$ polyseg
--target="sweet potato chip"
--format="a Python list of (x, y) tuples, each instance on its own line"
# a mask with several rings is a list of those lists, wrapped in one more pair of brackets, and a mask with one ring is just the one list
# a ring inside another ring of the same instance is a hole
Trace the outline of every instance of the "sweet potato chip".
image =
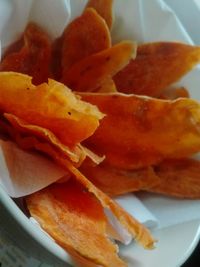
[(122, 195), (123, 194), (136, 191), (143, 190), (146, 188), (152, 187), (158, 184), (160, 179), (154, 172), (152, 167), (148, 167), (148, 168), (130, 171), (114, 168), (105, 164), (101, 164), (97, 166), (89, 165), (85, 160), (79, 169), (91, 182), (105, 193), (112, 196)]
[(177, 81), (184, 75), (191, 70), (194, 66), (200, 62), (200, 47), (188, 45), (187, 44), (172, 42), (161, 42), (157, 43), (149, 43), (141, 45), (138, 48), (137, 55), (136, 59), (131, 61), (122, 71), (117, 74), (114, 78), (118, 91), (125, 93), (133, 93), (142, 95), (155, 96), (159, 96), (163, 89), (167, 87), (171, 84)]
[(66, 176), (67, 178), (72, 174), (75, 180), (81, 185), (89, 192), (93, 194), (100, 202), (103, 207), (111, 211), (116, 218), (123, 227), (142, 245), (146, 248), (152, 248), (155, 241), (146, 227), (141, 224), (129, 214), (114, 201), (105, 194), (100, 190), (93, 185), (71, 162), (66, 158), (65, 158), (48, 144), (37, 143), (38, 147), (36, 148), (40, 151), (42, 151), (48, 155), (56, 162), (67, 171)]
[(95, 131), (99, 124), (99, 120), (103, 117), (102, 113), (94, 106), (90, 104), (80, 100), (78, 96), (74, 95), (67, 87), (60, 83), (50, 79), (48, 83), (44, 83), (38, 86), (34, 86), (31, 81), (31, 77), (26, 75), (12, 72), (0, 72), (0, 106), (1, 112), (10, 113), (26, 121), (30, 124), (34, 124), (52, 131), (61, 142), (65, 145), (72, 147), (74, 146), (89, 136)]
[(155, 167), (155, 171), (156, 175), (160, 178), (160, 183), (150, 188), (146, 191), (163, 194), (169, 196), (173, 196), (181, 198), (192, 198), (190, 199), (200, 198), (200, 163), (198, 160), (187, 158), (182, 159), (172, 160), (166, 160), (157, 166)]
[(157, 164), (167, 158), (180, 158), (188, 156), (200, 150), (200, 136), (199, 132), (200, 114), (200, 105), (197, 101), (187, 98), (180, 98), (174, 101), (157, 99), (141, 96), (131, 95), (127, 95), (116, 93), (111, 94), (85, 93), (81, 93), (82, 99), (93, 104), (97, 105), (100, 110), (106, 114), (99, 127), (95, 133), (84, 144), (97, 154), (106, 156), (105, 160), (108, 164), (117, 168), (128, 169), (132, 170), (145, 167), (153, 164)]
[(61, 54), (62, 60), (62, 65), (63, 73), (65, 73), (76, 63), (86, 57), (97, 53), (110, 47), (111, 47), (111, 38), (109, 30), (105, 22), (101, 16), (92, 8), (87, 8), (82, 15), (74, 20), (68, 25), (63, 34), (62, 55)]
[(96, 0), (89, 0), (87, 6), (86, 6), (87, 8), (90, 7), (94, 8), (100, 15), (103, 19), (104, 18), (110, 30), (112, 28), (113, 22), (113, 0), (100, 0), (102, 1)]
[(109, 209), (113, 214), (119, 222), (136, 240), (137, 241), (146, 248), (152, 248), (154, 244), (155, 241), (151, 235), (149, 231), (145, 226), (141, 224), (127, 212), (114, 201), (100, 190), (91, 183), (81, 172), (66, 159), (64, 159), (55, 154), (54, 159), (56, 161), (64, 168), (73, 174), (74, 178), (90, 192), (94, 194), (94, 195), (100, 202), (103, 207)]
[(115, 75), (118, 71), (122, 69), (128, 64), (131, 59), (135, 57), (136, 50), (136, 46), (133, 42), (129, 41), (124, 41), (110, 48), (89, 56), (75, 64), (65, 73), (64, 73), (62, 81), (73, 90), (78, 91), (93, 91), (100, 86), (109, 78)]
[(52, 44), (52, 52), (51, 68), (52, 78), (58, 81), (61, 79), (62, 75), (62, 69), (61, 65), (62, 57), (62, 52), (63, 36), (61, 36), (54, 40)]
[[(29, 23), (25, 30), (23, 37), (23, 44), (21, 48), (21, 41), (21, 40), (16, 42), (16, 44), (12, 46), (12, 49), (6, 53), (6, 55), (0, 65), (0, 71), (13, 71), (22, 73), (27, 74), (33, 77), (33, 84), (39, 84), (48, 80), (49, 75), (50, 77), (50, 72), (49, 68), (51, 59), (51, 42), (46, 32), (43, 31), (40, 27), (35, 24)], [(20, 48), (17, 52), (16, 50), (17, 48)]]
[(112, 78), (110, 78), (106, 79), (98, 88), (97, 87), (95, 91), (97, 92), (106, 93), (117, 92), (117, 90), (114, 82)]
[[(75, 147), (71, 148), (68, 147), (60, 142), (60, 140), (50, 131), (49, 130), (36, 125), (32, 125), (17, 117), (11, 114), (5, 113), (4, 116), (12, 126), (17, 131), (19, 135), (23, 136), (30, 137), (34, 136), (42, 142), (46, 142), (51, 144), (56, 149), (65, 157), (69, 158), (72, 162), (79, 163), (85, 158), (86, 153), (84, 153), (84, 150), (82, 146), (76, 145)], [(30, 142), (29, 145), (27, 144), (26, 149), (31, 149), (32, 146), (33, 148), (34, 142)]]
[(178, 98), (181, 97), (189, 98), (190, 96), (189, 92), (186, 88), (182, 87), (176, 88), (171, 87), (166, 89), (164, 89), (159, 98), (164, 99), (166, 99), (173, 100)]
[(64, 184), (55, 184), (45, 189), (26, 198), (28, 208), (31, 214), (41, 225), (56, 241), (59, 244), (68, 251), (68, 248), (74, 250), (82, 256), (100, 265), (109, 267), (113, 265), (116, 266), (127, 266), (117, 255), (117, 246), (112, 243), (106, 236), (106, 225), (107, 221), (102, 207), (98, 200), (82, 186), (74, 180), (71, 180)]

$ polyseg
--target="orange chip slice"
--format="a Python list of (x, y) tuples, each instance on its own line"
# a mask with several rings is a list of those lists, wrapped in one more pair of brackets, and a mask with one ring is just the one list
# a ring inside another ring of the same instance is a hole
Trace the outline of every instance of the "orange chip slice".
[(182, 159), (172, 160), (166, 160), (157, 166), (155, 167), (155, 171), (156, 175), (160, 178), (160, 183), (150, 188), (146, 191), (163, 194), (169, 196), (173, 196), (181, 198), (188, 198), (195, 199), (200, 198), (200, 163), (198, 160), (187, 158)]
[(107, 221), (102, 207), (98, 200), (81, 185), (76, 181), (71, 179), (69, 182), (61, 184), (54, 184), (45, 189), (30, 196), (26, 197), (27, 206), (31, 214), (41, 225), (56, 241), (60, 245), (69, 252), (74, 251), (83, 257), (99, 265), (108, 267), (113, 266), (127, 266), (117, 255), (117, 246), (112, 243), (108, 238), (106, 234), (106, 227)]
[[(33, 84), (39, 84), (48, 80), (49, 75), (50, 77), (50, 72), (49, 68), (51, 59), (51, 42), (49, 37), (46, 32), (45, 32), (37, 25), (33, 23), (29, 23), (25, 30), (23, 37), (23, 43), (21, 40), (16, 42), (16, 44), (12, 45), (12, 49), (9, 49), (0, 65), (0, 71), (12, 71), (24, 73), (29, 75), (33, 77)], [(15, 50), (20, 49), (17, 51)]]
[(200, 62), (200, 47), (188, 45), (187, 44), (172, 42), (161, 42), (157, 43), (149, 43), (141, 45), (138, 48), (137, 55), (136, 59), (131, 61), (127, 67), (126, 67), (113, 78), (116, 84), (118, 91), (126, 93), (133, 93), (142, 95), (155, 96), (159, 96), (163, 89), (167, 87), (171, 84), (177, 81), (184, 75), (191, 70), (194, 66)]
[(98, 106), (99, 109), (106, 114), (99, 127), (95, 133), (89, 138), (85, 144), (93, 151), (99, 155), (106, 155), (105, 160), (108, 164), (117, 168), (128, 169), (132, 170), (145, 167), (153, 164), (157, 164), (167, 158), (180, 158), (188, 156), (199, 151), (200, 147), (199, 122), (200, 122), (200, 105), (197, 101), (187, 98), (180, 98), (174, 101), (157, 99), (133, 95), (126, 95), (118, 93), (107, 94), (93, 93), (81, 93), (82, 99)]
[(104, 116), (95, 106), (80, 100), (80, 98), (74, 94), (67, 87), (60, 83), (50, 79), (48, 83), (44, 83), (38, 86), (34, 86), (31, 81), (31, 77), (26, 75), (12, 72), (0, 72), (0, 108), (2, 112), (10, 113), (26, 121), (31, 124), (43, 127), (53, 132), (60, 141), (65, 145), (72, 147), (91, 135), (95, 131), (99, 124), (99, 120)]
[(114, 82), (112, 78), (110, 78), (106, 79), (98, 88), (97, 87), (95, 91), (97, 92), (106, 93), (117, 92), (117, 89)]
[(59, 163), (62, 167), (69, 171), (80, 184), (86, 189), (90, 192), (94, 194), (94, 195), (100, 202), (103, 207), (109, 209), (117, 219), (122, 226), (143, 246), (146, 248), (152, 248), (154, 244), (155, 241), (151, 235), (149, 231), (145, 226), (141, 224), (127, 212), (114, 201), (100, 190), (91, 183), (76, 167), (71, 164), (68, 160), (61, 157), (57, 154), (53, 155), (53, 159)]
[(96, 186), (104, 192), (109, 195), (114, 196), (125, 194), (131, 192), (142, 190), (146, 188), (152, 187), (159, 184), (160, 180), (158, 176), (154, 172), (153, 168), (151, 167), (146, 168), (132, 171), (130, 169), (129, 171), (120, 169), (114, 168), (105, 164), (101, 164), (97, 166), (93, 166), (84, 161), (80, 168), (79, 168), (82, 173)]
[(70, 67), (79, 61), (86, 57), (99, 52), (108, 48), (111, 47), (111, 39), (109, 30), (105, 22), (97, 12), (92, 8), (87, 8), (80, 17), (77, 18), (70, 23), (65, 30), (62, 37), (63, 38), (62, 43), (62, 68), (65, 74), (69, 69)]
[[(60, 142), (60, 141), (52, 132), (47, 129), (43, 128), (39, 126), (30, 124), (19, 118), (11, 114), (5, 113), (4, 116), (8, 121), (16, 130), (19, 134), (31, 137), (35, 137), (41, 141), (39, 142), (45, 142), (49, 143), (59, 151), (62, 155), (67, 157), (72, 161), (76, 163), (80, 163), (85, 157), (84, 148), (77, 145), (75, 147), (71, 148), (68, 147)], [(30, 142), (29, 145), (27, 144), (26, 149), (30, 149), (34, 144), (34, 142)]]
[(89, 0), (86, 7), (91, 7), (95, 9), (100, 15), (103, 19), (104, 18), (110, 30), (112, 28), (113, 22), (113, 0), (100, 0), (102, 1), (96, 0)]
[(37, 148), (40, 151), (42, 151), (48, 155), (56, 162), (66, 170), (69, 172), (66, 174), (66, 177), (69, 178), (71, 173), (75, 180), (81, 185), (89, 192), (93, 194), (99, 201), (103, 207), (111, 211), (116, 218), (123, 227), (142, 245), (146, 248), (152, 248), (155, 241), (151, 235), (148, 229), (140, 223), (134, 218), (129, 214), (114, 201), (105, 194), (91, 183), (67, 158), (65, 158), (48, 144), (44, 144), (40, 143)]
[(58, 81), (61, 79), (62, 75), (62, 69), (61, 65), (62, 57), (62, 52), (63, 36), (62, 36), (55, 39), (52, 44), (52, 53), (51, 68), (52, 78)]
[(136, 51), (136, 46), (133, 42), (129, 41), (124, 41), (108, 49), (104, 50), (100, 52), (87, 57), (75, 64), (65, 73), (63, 75), (62, 81), (73, 90), (78, 91), (93, 91), (100, 86), (109, 78), (113, 76), (120, 70), (124, 68), (135, 55)]
[(182, 87), (176, 88), (170, 87), (172, 88), (168, 88), (164, 90), (163, 91), (160, 96), (159, 98), (164, 99), (168, 99), (172, 100), (176, 99), (180, 97), (184, 97), (189, 98), (190, 96), (189, 92), (186, 88)]

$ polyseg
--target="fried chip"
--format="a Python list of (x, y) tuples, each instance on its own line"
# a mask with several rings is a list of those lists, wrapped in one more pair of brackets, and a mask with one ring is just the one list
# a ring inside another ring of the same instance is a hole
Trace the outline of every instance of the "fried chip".
[(111, 196), (115, 196), (124, 194), (136, 191), (143, 190), (146, 188), (152, 187), (158, 184), (160, 179), (157, 175), (156, 176), (152, 167), (148, 167), (148, 168), (131, 171), (132, 170), (125, 170), (114, 168), (105, 164), (101, 164), (97, 166), (94, 166), (90, 164), (87, 164), (87, 161), (84, 161), (82, 165), (80, 166), (80, 170), (91, 182), (105, 193)]
[(97, 92), (106, 93), (117, 92), (117, 89), (114, 82), (112, 78), (110, 78), (106, 79), (98, 88), (97, 87), (95, 91)]
[(73, 65), (81, 60), (86, 57), (111, 47), (111, 38), (109, 30), (105, 22), (97, 12), (92, 8), (87, 8), (80, 17), (77, 18), (70, 23), (65, 30), (62, 37), (63, 38), (62, 45), (62, 53), (61, 57), (63, 73), (66, 73)]
[(160, 183), (152, 187), (149, 187), (148, 191), (155, 193), (165, 194), (164, 195), (177, 197), (182, 198), (188, 198), (195, 199), (200, 198), (200, 162), (197, 160), (189, 158), (185, 158), (181, 159), (171, 160), (166, 160), (162, 162), (162, 163), (155, 167), (155, 171), (156, 175), (160, 178)]
[(107, 221), (102, 207), (98, 200), (82, 186), (74, 180), (71, 179), (69, 182), (62, 184), (55, 184), (48, 187), (48, 188), (27, 197), (26, 200), (28, 208), (31, 214), (41, 225), (56, 241), (59, 244), (68, 251), (74, 250), (83, 257), (90, 260), (95, 263), (100, 265), (109, 267), (113, 265), (116, 266), (127, 266), (117, 255), (117, 246), (112, 243), (107, 237), (106, 232), (106, 227)]
[(87, 57), (72, 66), (63, 76), (62, 81), (73, 90), (78, 91), (93, 91), (100, 86), (109, 78), (113, 76), (120, 70), (124, 68), (135, 55), (136, 51), (136, 46), (134, 42), (128, 41), (124, 41), (108, 49), (104, 50), (100, 52)]
[(171, 87), (166, 89), (164, 89), (159, 98), (164, 99), (166, 99), (173, 100), (178, 98), (181, 97), (189, 98), (190, 96), (189, 92), (186, 88), (182, 87), (176, 88)]
[(63, 36), (62, 36), (55, 39), (52, 44), (52, 53), (51, 68), (52, 78), (58, 81), (61, 79), (62, 75), (62, 69), (61, 65), (62, 57), (62, 50), (63, 40)]
[[(13, 71), (22, 73), (27, 74), (33, 77), (33, 84), (39, 84), (48, 80), (49, 75), (50, 77), (50, 72), (49, 68), (51, 60), (51, 42), (49, 37), (46, 32), (45, 32), (37, 25), (33, 23), (29, 23), (26, 28), (23, 37), (23, 42), (20, 40), (15, 43), (9, 50), (4, 57), (0, 65), (0, 71)], [(16, 51), (18, 47), (19, 51)]]
[[(60, 140), (50, 131), (49, 130), (36, 125), (32, 125), (17, 117), (11, 114), (5, 113), (4, 116), (12, 126), (12, 130), (13, 132), (13, 127), (18, 133), (18, 135), (29, 137), (35, 137), (41, 141), (39, 142), (44, 142), (49, 143), (56, 149), (65, 157), (65, 156), (71, 160), (73, 162), (80, 164), (84, 159), (86, 154), (82, 146), (76, 145), (75, 147), (71, 148), (68, 147), (60, 142)], [(35, 146), (34, 145), (35, 142), (30, 141), (32, 142), (26, 142), (26, 146), (22, 147), (26, 149), (30, 149)]]
[(116, 218), (119, 222), (136, 240), (138, 242), (144, 247), (147, 248), (153, 248), (155, 241), (146, 227), (140, 223), (114, 201), (100, 190), (91, 183), (81, 172), (66, 159), (64, 159), (55, 154), (53, 158), (56, 161), (64, 168), (69, 171), (80, 184), (84, 186), (85, 189), (94, 194), (94, 195), (100, 202), (103, 207), (111, 211)]
[(96, 0), (89, 0), (86, 7), (91, 7), (95, 9), (99, 14), (102, 18), (104, 18), (110, 30), (112, 28), (113, 22), (113, 0), (100, 0), (102, 1)]
[(95, 133), (91, 137), (86, 140), (85, 145), (99, 155), (106, 155), (105, 162), (114, 167), (129, 170), (141, 168), (152, 165), (156, 165), (164, 159), (169, 158), (179, 158), (186, 157), (200, 151), (200, 136), (199, 132), (200, 114), (200, 105), (197, 101), (187, 98), (180, 98), (174, 101), (157, 99), (141, 96), (120, 94), (120, 93), (105, 94), (91, 93), (80, 93), (82, 99), (93, 104), (98, 106), (99, 109), (106, 114), (99, 127)]
[(131, 61), (128, 66), (118, 73), (114, 78), (118, 91), (125, 93), (133, 93), (142, 95), (155, 96), (159, 96), (164, 89), (173, 83), (177, 81), (184, 75), (191, 70), (194, 66), (200, 62), (200, 47), (188, 45), (187, 44), (172, 42), (159, 42), (157, 43), (147, 43), (139, 46), (136, 59)]
[(68, 175), (66, 172), (66, 177), (69, 178), (71, 173), (74, 179), (83, 186), (86, 190), (94, 195), (100, 202), (102, 206), (110, 211), (116, 218), (119, 222), (143, 247), (148, 248), (153, 248), (155, 241), (146, 227), (140, 223), (128, 213), (114, 201), (91, 183), (69, 160), (65, 156), (65, 158), (48, 144), (39, 143), (37, 147), (38, 150), (43, 152), (50, 156), (50, 157), (68, 172)]
[(48, 84), (44, 83), (38, 86), (34, 86), (31, 82), (31, 77), (26, 75), (12, 72), (0, 72), (0, 110), (5, 113), (10, 113), (26, 121), (30, 124), (34, 124), (52, 131), (60, 141), (62, 143), (70, 147), (74, 146), (89, 136), (95, 131), (99, 124), (99, 120), (104, 116), (95, 106), (80, 100), (78, 96), (74, 95), (67, 87), (60, 83), (53, 80), (49, 79)]

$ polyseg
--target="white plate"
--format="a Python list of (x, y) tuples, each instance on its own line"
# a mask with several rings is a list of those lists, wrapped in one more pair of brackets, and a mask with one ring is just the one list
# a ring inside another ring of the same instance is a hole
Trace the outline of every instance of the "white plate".
[[(154, 250), (145, 250), (134, 243), (128, 246), (120, 246), (120, 254), (128, 264), (129, 267), (178, 267), (190, 256), (197, 244), (200, 238), (200, 220), (193, 220), (188, 222), (176, 225), (160, 230), (154, 231), (153, 234), (158, 241)], [(40, 261), (58, 266), (67, 266), (66, 262), (73, 264), (70, 258), (65, 251), (61, 248), (45, 234), (35, 225), (30, 222), (29, 220), (4, 191), (0, 186), (0, 227), (4, 227), (9, 232), (11, 237), (16, 241), (18, 245), (28, 253), (28, 255), (33, 256), (40, 260)]]

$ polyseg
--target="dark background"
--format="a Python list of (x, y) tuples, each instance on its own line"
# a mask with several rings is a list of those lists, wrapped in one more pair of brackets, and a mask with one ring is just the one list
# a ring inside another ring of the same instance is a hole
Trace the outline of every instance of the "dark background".
[(186, 263), (181, 266), (182, 267), (200, 267), (200, 241), (197, 247), (193, 253), (190, 257), (186, 262)]

